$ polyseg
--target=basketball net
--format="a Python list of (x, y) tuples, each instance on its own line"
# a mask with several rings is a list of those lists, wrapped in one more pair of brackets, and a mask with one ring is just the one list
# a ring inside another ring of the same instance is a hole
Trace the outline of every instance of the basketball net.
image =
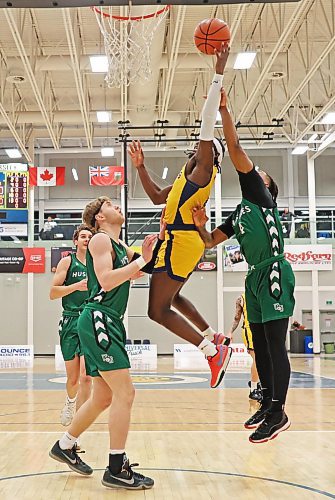
[(157, 8), (156, 12), (140, 16), (117, 16), (112, 14), (112, 7), (105, 8), (104, 10), (96, 7), (92, 7), (104, 40), (104, 46), (106, 55), (108, 59), (108, 72), (105, 78), (108, 88), (126, 86), (138, 82), (144, 82), (150, 78), (152, 72), (150, 52), (154, 33), (165, 18), (171, 6), (167, 5), (163, 8)]

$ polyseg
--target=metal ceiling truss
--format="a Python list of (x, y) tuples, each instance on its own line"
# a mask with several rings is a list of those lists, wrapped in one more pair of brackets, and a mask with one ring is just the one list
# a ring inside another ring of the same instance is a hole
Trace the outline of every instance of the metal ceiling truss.
[(77, 10), (72, 10), (68, 8), (62, 10), (63, 19), (71, 60), (74, 77), (83, 124), (88, 148), (92, 148), (93, 141), (92, 134), (92, 125), (89, 119), (89, 98), (87, 89), (84, 80), (84, 76), (81, 71), (80, 66), (80, 62), (81, 50), (80, 39), (78, 31), (78, 23)]
[[(40, 90), (34, 72), (34, 57), (29, 57), (28, 55), (21, 35), (23, 27), (19, 28), (15, 19), (14, 12), (9, 9), (5, 9), (4, 14), (12, 35), (25, 70), (26, 74), (31, 86), (37, 103), (42, 115), (51, 140), (52, 144), (55, 149), (59, 149), (59, 141), (53, 128), (51, 117), (51, 109), (48, 111), (44, 101), (45, 97), (45, 88)], [(33, 44), (31, 44), (32, 48)]]

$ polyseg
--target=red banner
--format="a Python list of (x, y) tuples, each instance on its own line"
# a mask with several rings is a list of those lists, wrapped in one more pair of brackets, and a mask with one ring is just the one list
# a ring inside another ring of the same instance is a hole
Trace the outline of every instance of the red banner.
[(23, 249), (25, 261), (22, 273), (45, 273), (45, 248), (25, 248)]
[(124, 166), (89, 166), (89, 179), (90, 185), (95, 186), (123, 185), (124, 185)]

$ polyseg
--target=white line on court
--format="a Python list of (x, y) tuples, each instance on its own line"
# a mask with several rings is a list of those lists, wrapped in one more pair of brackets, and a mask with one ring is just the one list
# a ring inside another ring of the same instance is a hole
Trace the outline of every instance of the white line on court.
[[(193, 432), (198, 434), (199, 433), (242, 433), (247, 435), (250, 430), (244, 429), (246, 430), (182, 430), (131, 430), (130, 433), (161, 433), (189, 433)], [(0, 431), (0, 434), (57, 434), (61, 434), (62, 430), (58, 431)], [(335, 433), (335, 430), (290, 430), (289, 433)], [(87, 431), (83, 434), (108, 434), (108, 431)]]

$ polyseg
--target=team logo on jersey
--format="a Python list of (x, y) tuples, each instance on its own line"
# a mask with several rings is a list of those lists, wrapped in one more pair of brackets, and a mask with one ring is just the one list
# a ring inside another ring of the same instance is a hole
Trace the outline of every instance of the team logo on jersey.
[(283, 305), (279, 303), (275, 303), (274, 305), (273, 303), (273, 306), (275, 310), (280, 312), (284, 312), (284, 307)]
[(113, 364), (114, 362), (114, 360), (113, 356), (106, 354), (102, 354), (101, 356), (103, 361), (109, 363), (109, 364)]

